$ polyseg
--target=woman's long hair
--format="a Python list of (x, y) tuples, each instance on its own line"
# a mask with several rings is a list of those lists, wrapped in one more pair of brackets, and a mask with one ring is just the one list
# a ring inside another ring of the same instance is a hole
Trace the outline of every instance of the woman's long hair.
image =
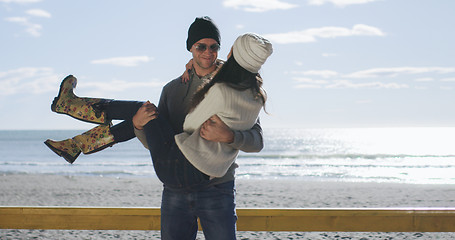
[(252, 73), (240, 66), (234, 58), (232, 54), (231, 56), (223, 65), (219, 71), (214, 77), (211, 81), (206, 84), (201, 86), (200, 88), (195, 94), (190, 105), (190, 112), (203, 100), (206, 94), (212, 86), (216, 83), (225, 83), (229, 86), (237, 90), (242, 91), (249, 89), (252, 91), (254, 96), (260, 98), (264, 106), (265, 111), (265, 103), (267, 98), (265, 90), (262, 87), (263, 83), (262, 79), (258, 73)]

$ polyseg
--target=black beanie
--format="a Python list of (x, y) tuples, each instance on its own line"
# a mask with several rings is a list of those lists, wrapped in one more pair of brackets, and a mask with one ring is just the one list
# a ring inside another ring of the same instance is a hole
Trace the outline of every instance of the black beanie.
[(217, 27), (210, 17), (206, 16), (198, 18), (195, 19), (195, 20), (190, 26), (188, 30), (187, 46), (187, 50), (190, 51), (191, 48), (194, 44), (195, 43), (201, 39), (206, 38), (211, 38), (215, 40), (219, 45), (220, 43), (220, 35), (219, 31)]

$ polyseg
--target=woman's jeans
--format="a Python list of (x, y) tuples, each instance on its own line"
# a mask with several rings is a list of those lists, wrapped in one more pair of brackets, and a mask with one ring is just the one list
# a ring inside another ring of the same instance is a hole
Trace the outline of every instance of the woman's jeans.
[(136, 101), (122, 101), (114, 100), (110, 101), (105, 105), (103, 110), (107, 112), (107, 118), (111, 120), (125, 120), (111, 127), (110, 130), (113, 135), (116, 142), (123, 142), (127, 141), (136, 137), (134, 131), (132, 120), (133, 117), (141, 106), (142, 106), (144, 102)]
[[(181, 152), (175, 142), (174, 137), (175, 133), (166, 118), (160, 117), (151, 121), (147, 124), (144, 127), (150, 152), (155, 170), (158, 177), (163, 183), (170, 187), (177, 188), (183, 188), (189, 190), (199, 189), (206, 186), (209, 181), (209, 177), (198, 170), (189, 162)], [(108, 118), (112, 120), (125, 120), (109, 128), (116, 142), (120, 142), (127, 141), (135, 137), (134, 128), (132, 118), (143, 104), (143, 102), (133, 101), (122, 101), (114, 100), (108, 102), (104, 107)]]
[(235, 197), (234, 180), (229, 182), (207, 187), (198, 191), (187, 191), (179, 189), (175, 189), (165, 186), (163, 191), (161, 207), (161, 238), (164, 240), (180, 240), (195, 239), (197, 234), (198, 227), (197, 218), (199, 218), (204, 234), (206, 240), (213, 240), (236, 239), (236, 223), (237, 217), (235, 211)]
[(209, 176), (196, 169), (185, 157), (176, 144), (174, 136), (175, 136), (174, 132), (168, 121), (164, 117), (158, 116), (158, 118), (150, 121), (143, 127), (146, 135), (148, 146), (156, 173), (159, 179), (167, 186), (172, 188), (190, 190), (198, 190), (207, 186), (209, 182)]

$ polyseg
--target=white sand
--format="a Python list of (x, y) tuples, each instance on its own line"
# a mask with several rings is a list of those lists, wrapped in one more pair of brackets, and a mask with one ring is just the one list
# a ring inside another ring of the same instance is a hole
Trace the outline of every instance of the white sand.
[[(237, 183), (237, 195), (236, 199), (238, 208), (333, 208), (356, 207), (455, 207), (455, 185), (425, 185), (378, 183), (351, 183), (315, 182), (288, 180), (257, 180), (239, 179)], [(119, 178), (43, 175), (5, 175), (0, 177), (0, 205), (5, 206), (101, 206), (124, 207), (160, 207), (162, 185), (156, 178)], [(238, 239), (399, 239), (455, 239), (455, 233), (362, 233), (336, 232), (332, 233), (314, 232), (237, 232)], [(7, 230), (0, 230), (0, 239), (159, 239), (159, 231), (126, 231), (34, 230)], [(204, 239), (201, 232), (197, 239)]]

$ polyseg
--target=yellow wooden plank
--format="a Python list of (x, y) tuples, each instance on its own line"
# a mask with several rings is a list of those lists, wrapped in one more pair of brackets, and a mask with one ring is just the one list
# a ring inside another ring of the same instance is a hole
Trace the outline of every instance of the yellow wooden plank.
[(432, 232), (451, 232), (455, 231), (455, 213), (454, 209), (242, 209), (238, 209), (238, 230), (269, 231), (347, 231), (352, 232), (356, 231), (401, 232), (415, 232), (419, 231)]
[(0, 228), (5, 229), (63, 229), (110, 230), (160, 230), (160, 210), (153, 208), (82, 208), (60, 207), (0, 207)]
[[(432, 208), (410, 209), (386, 209), (237, 209), (238, 219), (238, 231), (337, 231), (354, 232), (358, 231), (367, 232), (455, 232), (455, 209), (438, 209)], [(160, 210), (156, 208), (116, 208), (78, 207), (0, 207), (0, 229), (51, 229), (106, 230), (160, 230)]]

